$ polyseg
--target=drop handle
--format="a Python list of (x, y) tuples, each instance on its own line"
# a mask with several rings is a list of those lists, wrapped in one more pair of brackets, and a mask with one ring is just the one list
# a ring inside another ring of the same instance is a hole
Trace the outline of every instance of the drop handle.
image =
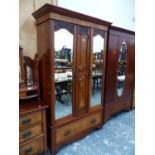
[(33, 151), (32, 147), (28, 147), (30, 148), (26, 148), (24, 152), (25, 152), (25, 154), (31, 153)]
[(90, 122), (92, 124), (96, 123), (96, 118), (92, 118)]
[(68, 130), (64, 132), (64, 136), (67, 136), (71, 134), (71, 132), (72, 131)]
[(30, 131), (28, 131), (23, 134), (23, 138), (27, 138), (31, 136), (32, 134), (32, 132)]
[(29, 118), (25, 118), (27, 119), (23, 119), (22, 124), (25, 125), (31, 123), (31, 119)]

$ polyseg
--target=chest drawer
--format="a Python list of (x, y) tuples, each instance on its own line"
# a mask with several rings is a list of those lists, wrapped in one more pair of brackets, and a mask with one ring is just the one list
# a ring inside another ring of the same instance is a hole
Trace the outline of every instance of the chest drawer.
[(37, 125), (33, 127), (20, 132), (19, 139), (20, 143), (25, 141), (26, 140), (27, 140), (41, 134), (42, 132), (42, 125), (40, 124), (41, 125)]
[(95, 126), (100, 124), (102, 121), (102, 114), (100, 113), (96, 114), (95, 114), (91, 116), (85, 118), (72, 123), (68, 125), (63, 127), (56, 130), (56, 142), (57, 144), (68, 140), (72, 137), (82, 132)]
[(20, 147), (19, 151), (20, 155), (38, 155), (38, 154), (43, 152), (44, 150), (43, 138), (39, 138), (41, 139), (38, 139), (25, 145), (21, 147)]
[(40, 121), (42, 121), (42, 112), (40, 111), (36, 111), (38, 112), (34, 112), (20, 117), (19, 123), (19, 127), (21, 128), (26, 127), (34, 123), (36, 123)]

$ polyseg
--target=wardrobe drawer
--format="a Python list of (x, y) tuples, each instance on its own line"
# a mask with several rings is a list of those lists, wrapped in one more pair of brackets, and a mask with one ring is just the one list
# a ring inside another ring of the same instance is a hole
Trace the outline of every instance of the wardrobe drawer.
[(35, 126), (31, 128), (25, 130), (21, 132), (20, 131), (20, 136), (19, 137), (20, 143), (25, 141), (26, 140), (27, 140), (41, 134), (42, 132), (42, 125), (41, 124), (36, 126)]
[(32, 113), (31, 113), (20, 117), (20, 121), (18, 122), (20, 122), (19, 127), (22, 128), (23, 127), (27, 127), (27, 126), (40, 121), (42, 120), (42, 112), (40, 111)]
[(56, 143), (59, 143), (67, 140), (71, 137), (80, 132), (81, 130), (79, 122), (75, 123), (73, 123), (71, 124), (56, 130)]
[(38, 139), (21, 147), (20, 147), (19, 151), (20, 155), (38, 155), (38, 154), (43, 152), (44, 150), (43, 138), (39, 138), (41, 139)]
[(96, 114), (92, 116), (89, 117), (87, 123), (87, 127), (89, 128), (93, 127), (102, 123), (102, 115), (103, 114), (99, 113), (97, 114)]
[(84, 131), (86, 131), (86, 130), (96, 126), (97, 125), (99, 125), (102, 121), (102, 114), (100, 113), (93, 115), (82, 119), (68, 125), (63, 127), (56, 130), (56, 144), (69, 140), (70, 138)]
[(81, 132), (85, 130), (86, 128), (87, 130), (87, 124), (84, 123), (84, 119), (80, 120), (79, 120), (75, 122), (63, 127), (56, 130), (56, 142), (57, 144), (61, 142), (66, 141), (72, 137), (72, 136), (76, 135)]

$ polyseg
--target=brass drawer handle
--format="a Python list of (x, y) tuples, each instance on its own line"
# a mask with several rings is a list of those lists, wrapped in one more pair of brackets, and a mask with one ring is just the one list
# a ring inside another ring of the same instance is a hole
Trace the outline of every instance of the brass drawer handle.
[(31, 136), (32, 134), (32, 132), (30, 131), (28, 131), (23, 134), (23, 138), (27, 138)]
[(68, 130), (64, 132), (64, 136), (67, 136), (71, 134), (71, 132), (72, 131)]
[(30, 147), (25, 149), (25, 154), (31, 153), (33, 149), (31, 148), (33, 147)]
[(96, 118), (92, 118), (90, 122), (92, 124), (96, 123)]
[(25, 125), (31, 123), (31, 119), (29, 118), (25, 118), (27, 119), (23, 119), (22, 124)]

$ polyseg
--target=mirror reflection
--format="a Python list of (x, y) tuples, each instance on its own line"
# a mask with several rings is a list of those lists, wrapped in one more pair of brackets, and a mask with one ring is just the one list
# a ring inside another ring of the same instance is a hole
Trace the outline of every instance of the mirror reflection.
[(126, 41), (123, 41), (121, 45), (119, 57), (119, 62), (118, 60), (119, 66), (118, 64), (117, 79), (117, 92), (118, 96), (121, 96), (123, 92), (123, 90), (125, 83), (125, 75), (127, 64), (127, 46)]
[(103, 54), (104, 44), (104, 39), (102, 35), (98, 34), (96, 35), (94, 35), (93, 40), (93, 46), (92, 63), (92, 69), (91, 78), (92, 76), (91, 83), (91, 107), (95, 106), (99, 104), (101, 104), (101, 100), (102, 84), (102, 74), (103, 58), (104, 52)]
[(26, 76), (27, 84), (28, 86), (33, 85), (33, 75), (32, 68), (31, 67), (27, 65), (26, 68)]
[(55, 118), (57, 119), (70, 115), (72, 112), (72, 78), (73, 60), (73, 34), (71, 33), (67, 30), (63, 28), (60, 28), (60, 29), (54, 32), (55, 40)]

